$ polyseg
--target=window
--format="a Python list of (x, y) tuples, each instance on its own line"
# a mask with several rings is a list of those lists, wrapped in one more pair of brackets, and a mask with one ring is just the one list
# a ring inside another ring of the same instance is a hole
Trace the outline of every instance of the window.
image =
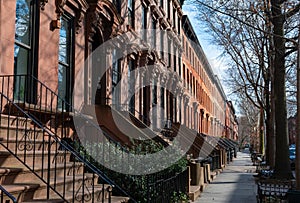
[(183, 64), (183, 79), (185, 83), (185, 73), (186, 69), (185, 68), (185, 64)]
[(181, 57), (179, 55), (178, 60), (178, 66), (179, 72), (179, 76), (181, 76)]
[(155, 79), (153, 79), (152, 84), (152, 105), (154, 108), (157, 104), (157, 80)]
[(171, 14), (171, 6), (169, 1), (167, 1), (167, 12), (168, 16), (167, 16), (170, 20)]
[(113, 0), (113, 4), (114, 4), (119, 14), (121, 13), (121, 1), (119, 0)]
[(177, 66), (176, 68), (177, 64), (177, 51), (175, 45), (174, 47), (174, 53), (173, 60), (174, 68), (174, 72), (178, 71), (177, 70)]
[(160, 39), (160, 43), (161, 57), (163, 60), (164, 56), (164, 32), (162, 29), (160, 33), (161, 34)]
[(134, 0), (128, 0), (128, 6), (127, 4), (128, 8), (128, 23), (133, 29), (134, 27)]
[[(65, 100), (66, 102), (71, 103), (72, 87), (73, 79), (72, 74), (73, 76), (73, 69), (72, 65), (73, 53), (73, 19), (67, 15), (63, 15), (61, 18), (61, 27), (59, 33), (59, 43), (58, 70), (58, 94), (60, 98)], [(63, 104), (61, 100), (59, 100), (58, 103), (58, 107), (60, 108), (64, 108)]]
[(120, 92), (117, 92), (117, 91), (116, 87), (119, 82), (121, 78), (120, 67), (120, 60), (117, 60), (116, 58), (117, 52), (115, 48), (112, 52), (112, 86), (112, 103), (115, 107), (119, 107), (118, 106), (120, 102)]
[(164, 87), (161, 87), (160, 90), (160, 97), (161, 105), (160, 103), (161, 111), (161, 118), (160, 116), (161, 120), (164, 120), (165, 116), (164, 115), (165, 108), (164, 110), (165, 104), (165, 91)]
[(173, 6), (173, 26), (176, 30), (176, 10)]
[(168, 66), (170, 69), (171, 65), (171, 40), (168, 40)]
[(135, 80), (134, 75), (130, 72), (134, 70), (134, 61), (131, 59), (129, 59), (128, 62), (128, 91), (129, 107), (129, 111), (134, 114), (135, 112), (135, 92), (134, 94), (135, 88)]
[(141, 21), (141, 27), (143, 35), (142, 38), (143, 36), (143, 40), (146, 40), (147, 36), (146, 30), (147, 28), (147, 11), (144, 5), (142, 6)]
[(156, 21), (153, 17), (152, 20), (152, 33), (153, 37), (152, 35), (153, 48), (156, 49), (156, 30), (157, 32), (156, 27)]
[(180, 27), (181, 29), (180, 22), (180, 18), (179, 16), (177, 21), (178, 27), (178, 34), (180, 34), (180, 29), (181, 31)]
[[(14, 74), (19, 75), (21, 74), (36, 75), (37, 69), (37, 56), (36, 58), (37, 50), (37, 44), (39, 43), (34, 43), (34, 40), (38, 40), (38, 26), (35, 26), (33, 22), (38, 22), (39, 10), (36, 0), (17, 0), (16, 3), (15, 35), (14, 54)], [(35, 85), (31, 83), (28, 83), (26, 89), (25, 78), (16, 78), (14, 85), (14, 93), (18, 93), (14, 95), (14, 99), (21, 100), (25, 99), (29, 102), (33, 102), (34, 98), (36, 94), (34, 94), (35, 90), (34, 89)], [(27, 92), (34, 93), (25, 98), (25, 89), (31, 90)]]

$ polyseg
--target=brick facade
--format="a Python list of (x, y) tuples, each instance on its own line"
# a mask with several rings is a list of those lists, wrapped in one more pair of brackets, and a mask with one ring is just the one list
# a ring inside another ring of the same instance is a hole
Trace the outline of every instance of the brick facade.
[[(0, 40), (1, 44), (0, 67), (0, 75), (27, 74), (32, 74), (51, 89), (57, 92), (70, 102), (79, 107), (83, 104), (96, 104), (113, 106), (117, 108), (124, 108), (129, 111), (155, 131), (159, 131), (171, 123), (180, 123), (198, 132), (219, 137), (223, 136), (233, 139), (238, 139), (233, 107), (228, 108), (228, 103), (220, 82), (213, 72), (187, 17), (183, 15), (180, 2), (163, 0), (126, 1), (71, 0), (40, 1), (32, 0), (0, 0), (1, 17), (0, 22)], [(122, 36), (129, 31), (138, 36), (141, 29), (152, 29), (157, 31), (148, 31), (138, 38), (136, 47), (131, 43), (129, 48), (132, 52), (114, 61), (115, 49), (121, 49), (126, 42), (126, 38), (120, 38), (119, 43), (113, 44), (111, 49), (106, 49), (105, 57), (100, 62), (91, 55), (102, 44), (118, 36)], [(20, 36), (16, 36), (16, 29), (20, 29), (16, 19), (16, 1), (30, 9), (31, 1), (31, 21)], [(78, 84), (78, 74), (83, 71), (83, 79), (80, 84), (81, 95), (77, 95), (72, 99), (73, 84)], [(133, 71), (139, 68), (139, 72), (134, 74), (135, 82), (132, 87), (143, 86), (134, 92), (134, 97), (128, 97), (132, 92), (132, 88), (126, 78), (132, 77)], [(113, 78), (114, 72), (118, 77), (117, 82), (122, 82), (122, 88), (114, 96), (115, 84)], [(24, 47), (29, 53), (26, 59), (20, 57), (21, 51), (16, 54), (16, 47)], [(107, 69), (102, 78), (98, 78), (99, 69), (103, 68)], [(139, 45), (144, 44), (156, 49), (143, 50)], [(27, 45), (22, 38), (28, 34), (30, 39)], [(146, 80), (151, 80), (151, 85), (144, 86)], [(228, 135), (227, 130), (228, 128), (235, 132)], [(161, 31), (167, 31), (167, 36), (163, 36)], [(143, 75), (143, 67), (149, 67)], [(61, 29), (65, 25), (69, 30)], [(68, 44), (63, 44), (65, 40), (69, 40)]]

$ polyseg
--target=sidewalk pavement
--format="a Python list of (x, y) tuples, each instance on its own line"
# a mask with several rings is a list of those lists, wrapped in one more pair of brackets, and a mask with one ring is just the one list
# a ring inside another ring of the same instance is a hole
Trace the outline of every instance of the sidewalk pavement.
[(234, 158), (232, 162), (228, 165), (225, 168), (211, 183), (206, 186), (198, 199), (193, 203), (256, 203), (256, 187), (253, 175), (256, 168), (252, 164), (249, 151), (246, 151), (237, 153), (237, 158)]

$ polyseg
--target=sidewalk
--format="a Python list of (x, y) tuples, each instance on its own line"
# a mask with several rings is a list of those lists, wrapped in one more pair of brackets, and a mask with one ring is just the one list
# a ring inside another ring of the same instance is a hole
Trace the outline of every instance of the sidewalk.
[(237, 157), (230, 164), (226, 166), (222, 173), (217, 176), (215, 180), (208, 184), (195, 203), (256, 203), (256, 187), (253, 176), (253, 172), (255, 172), (255, 166), (252, 166), (252, 164), (249, 152), (238, 152)]

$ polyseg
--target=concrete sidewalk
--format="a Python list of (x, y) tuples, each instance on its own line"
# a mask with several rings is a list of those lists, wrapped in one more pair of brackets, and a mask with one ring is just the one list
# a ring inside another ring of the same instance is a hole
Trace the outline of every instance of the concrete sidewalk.
[(238, 152), (237, 157), (230, 164), (226, 166), (222, 173), (217, 176), (215, 180), (208, 184), (195, 203), (256, 203), (256, 187), (253, 175), (255, 171), (255, 166), (252, 166), (250, 155), (248, 151)]

